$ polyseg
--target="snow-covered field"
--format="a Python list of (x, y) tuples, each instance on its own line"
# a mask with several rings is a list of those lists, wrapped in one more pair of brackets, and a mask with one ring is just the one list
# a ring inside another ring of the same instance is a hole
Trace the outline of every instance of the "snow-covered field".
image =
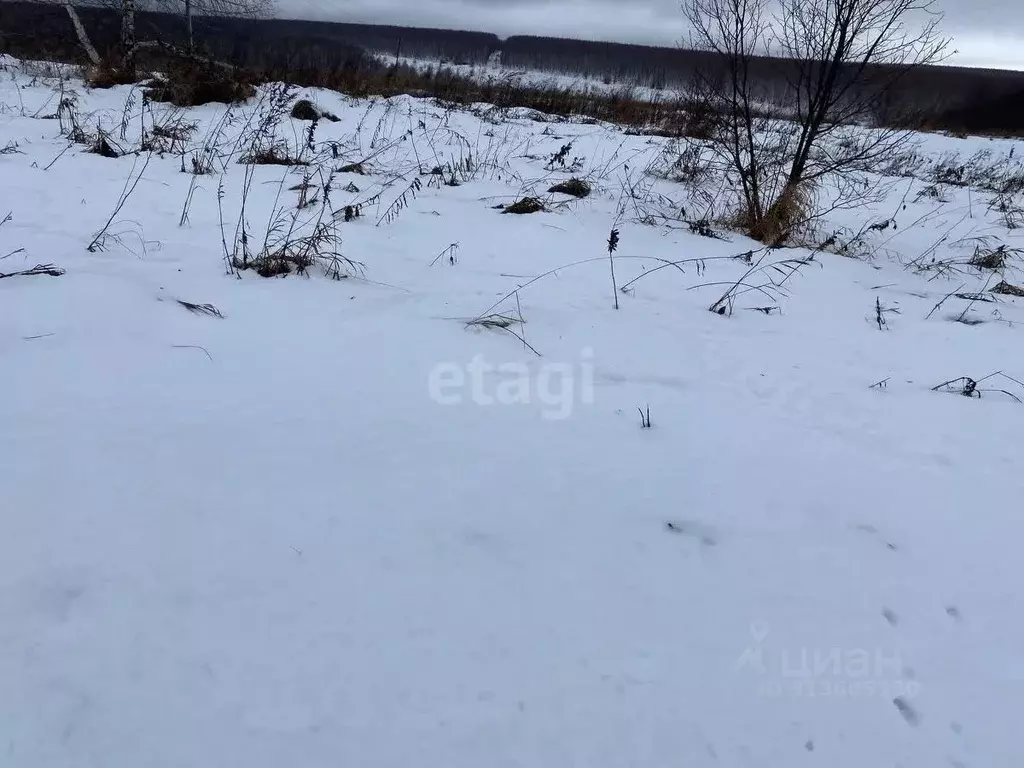
[(504, 65), (499, 56), (495, 56), (485, 65), (481, 65), (408, 57), (397, 57), (384, 51), (375, 51), (374, 55), (384, 64), (398, 63), (422, 71), (447, 72), (478, 82), (493, 84), (506, 84), (517, 87), (572, 91), (597, 95), (627, 94), (636, 100), (665, 101), (670, 102), (687, 97), (686, 91), (669, 87), (657, 89), (635, 82), (615, 80), (610, 77), (580, 77), (562, 72), (523, 68)]
[[(677, 218), (686, 190), (657, 172), (667, 142), (604, 125), (536, 122), (514, 112), (448, 111), (427, 99), (356, 101), (329, 92), (301, 92), (341, 118), (315, 127), (286, 116), (269, 128), (315, 166), (248, 166), (237, 162), (271, 105), (266, 93), (237, 108), (212, 105), (175, 114), (126, 87), (101, 92), (43, 77), (8, 59), (0, 82), (0, 219), (0, 314), (0, 767), (53, 768), (602, 766), (1014, 768), (1024, 759), (1018, 720), (1024, 709), (1024, 530), (1023, 387), (995, 371), (1024, 381), (1024, 299), (986, 292), (1000, 280), (1022, 283), (1012, 266), (1000, 275), (963, 265), (979, 243), (1021, 244), (984, 190), (904, 180), (874, 209), (845, 211), (821, 227), (846, 243), (864, 225), (893, 219), (849, 247), (850, 256), (796, 249), (766, 253), (738, 234), (702, 237)], [(245, 187), (248, 251), (330, 221), (348, 277), (228, 275)], [(64, 138), (73, 119), (91, 141), (99, 125), (122, 151), (180, 118), (197, 128), (168, 152), (106, 158)], [(988, 149), (1009, 168), (1024, 149), (1009, 142), (925, 136), (923, 157)], [(335, 174), (325, 216), (322, 191), (290, 189), (358, 161), (364, 171)], [(814, 256), (777, 289), (761, 265)], [(582, 201), (546, 189), (574, 175), (589, 179), (594, 193)], [(495, 209), (534, 193), (550, 210), (521, 216)], [(932, 388), (965, 375), (979, 381), (980, 398)], [(723, 316), (707, 309), (743, 275), (746, 285)], [(620, 235), (614, 263), (619, 309), (614, 308), (606, 241), (614, 227)], [(212, 160), (212, 175), (181, 172), (194, 158)], [(41, 263), (65, 274), (13, 275)]]

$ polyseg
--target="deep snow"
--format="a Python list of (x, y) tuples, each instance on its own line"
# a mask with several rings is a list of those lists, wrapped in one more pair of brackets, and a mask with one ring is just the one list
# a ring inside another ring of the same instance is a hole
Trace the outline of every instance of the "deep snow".
[[(896, 232), (872, 233), (873, 260), (818, 253), (776, 301), (743, 295), (731, 317), (706, 311), (719, 294), (748, 267), (730, 256), (757, 247), (737, 234), (710, 240), (678, 227), (639, 225), (621, 190), (666, 144), (609, 127), (449, 112), (427, 100), (355, 101), (321, 91), (312, 95), (342, 120), (317, 127), (317, 142), (338, 141), (344, 163), (379, 152), (363, 174), (339, 175), (333, 207), (384, 193), (357, 221), (340, 224), (345, 255), (366, 265), (354, 278), (226, 276), (218, 220), (218, 175), (200, 178), (186, 226), (177, 226), (191, 178), (173, 155), (153, 158), (113, 228), (121, 237), (96, 253), (85, 250), (143, 156), (106, 159), (71, 147), (58, 133), (59, 85), (8, 60), (0, 85), (0, 148), (15, 141), (18, 150), (0, 156), (0, 241), (0, 274), (53, 262), (67, 274), (0, 279), (0, 765), (33, 768), (229, 766), (643, 766), (1016, 767), (1024, 757), (1018, 719), (1024, 709), (1021, 404), (996, 392), (972, 399), (930, 389), (948, 379), (1001, 371), (1023, 379), (1021, 298), (976, 305), (977, 326), (951, 321), (966, 305), (955, 297), (924, 319), (960, 283), (979, 291), (989, 274), (932, 280), (902, 266), (949, 229), (944, 255), (958, 238), (996, 233), (1013, 245), (979, 192), (950, 188), (948, 204), (910, 196)], [(592, 197), (529, 216), (503, 215), (493, 208), (570, 175), (542, 167), (568, 139), (596, 188)], [(425, 185), (391, 224), (376, 221), (422, 168), (460, 159), (469, 146), (483, 169), (459, 187)], [(284, 173), (286, 205), (293, 206), (302, 169), (257, 168), (248, 218), (261, 237)], [(509, 333), (464, 325), (532, 276), (590, 257), (525, 287), (494, 311), (523, 314), (530, 350)], [(702, 268), (664, 269), (633, 284), (614, 310), (604, 243), (614, 225), (622, 235), (615, 267), (619, 286), (666, 259), (707, 258)], [(89, 121), (116, 132), (130, 88), (95, 92), (71, 82)], [(1010, 151), (1014, 143), (926, 136), (924, 152)], [(244, 167), (231, 161), (223, 178), (229, 231), (237, 217)], [(891, 215), (910, 181), (876, 211), (845, 211), (836, 227)], [(200, 145), (226, 108), (188, 109)], [(224, 319), (189, 313), (175, 299), (216, 305)], [(296, 145), (306, 125), (286, 118), (277, 132)], [(875, 323), (875, 298), (891, 309), (884, 332)], [(681, 197), (677, 184), (657, 180), (654, 192)], [(639, 408), (650, 409), (652, 428), (641, 429)], [(456, 259), (434, 258), (457, 241)], [(142, 119), (135, 106), (125, 144)]]

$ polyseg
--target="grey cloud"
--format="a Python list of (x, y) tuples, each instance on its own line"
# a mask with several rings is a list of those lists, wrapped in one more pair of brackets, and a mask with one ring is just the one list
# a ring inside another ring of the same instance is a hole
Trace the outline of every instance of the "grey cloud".
[[(543, 35), (658, 45), (675, 45), (686, 39), (687, 29), (677, 0), (344, 0), (277, 0), (278, 15), (299, 18), (478, 30), (504, 36), (519, 34)], [(957, 52), (951, 59), (951, 63), (973, 66), (997, 66), (1024, 69), (1024, 3), (1020, 0), (940, 0), (940, 8), (945, 14), (944, 32), (951, 36)]]

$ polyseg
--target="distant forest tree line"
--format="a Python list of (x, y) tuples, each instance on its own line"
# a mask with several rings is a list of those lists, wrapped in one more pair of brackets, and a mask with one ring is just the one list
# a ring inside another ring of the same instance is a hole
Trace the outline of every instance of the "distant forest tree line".
[[(495, 35), (477, 32), (303, 20), (196, 17), (193, 21), (194, 41), (211, 55), (236, 65), (278, 68), (351, 66), (363, 50), (383, 56), (405, 57), (482, 67), (499, 51), (503, 67), (524, 70), (540, 70), (594, 79), (610, 84), (685, 91), (697, 71), (714, 72), (720, 63), (710, 54), (682, 49), (519, 35), (502, 40)], [(881, 120), (897, 122), (902, 114), (924, 115), (926, 124), (968, 131), (1024, 133), (1024, 72), (936, 66), (911, 70), (890, 95)], [(0, 0), (0, 52), (26, 57), (48, 57), (77, 61), (82, 53), (68, 14), (59, 3)], [(120, 34), (118, 14), (111, 10), (80, 5), (79, 14), (95, 46), (102, 50), (116, 47)], [(138, 32), (178, 46), (186, 41), (188, 31), (179, 15), (138, 11), (136, 22)], [(788, 74), (785, 60), (760, 59), (757, 72), (766, 103), (774, 101), (773, 94), (781, 91)]]

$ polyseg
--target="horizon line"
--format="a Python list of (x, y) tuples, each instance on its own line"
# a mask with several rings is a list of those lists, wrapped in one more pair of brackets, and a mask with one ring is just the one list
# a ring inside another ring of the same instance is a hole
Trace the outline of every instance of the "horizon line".
[[(344, 24), (356, 24), (365, 26), (413, 29), (428, 31), (473, 33), (492, 36), (504, 44), (510, 38), (520, 37), (591, 43), (601, 43), (632, 46), (662, 51), (677, 50), (700, 53), (700, 49), (682, 47), (665, 44), (645, 43), (626, 40), (612, 40), (594, 37), (577, 37), (562, 35), (544, 35), (524, 32), (512, 34), (503, 34), (480, 28), (461, 28), (440, 26), (418, 23), (396, 23), (377, 21), (347, 20), (334, 17), (322, 16), (314, 18), (285, 15), (278, 13), (266, 20), (297, 21)], [(1024, 74), (1024, 62), (1019, 65), (983, 63), (958, 62), (946, 61), (922, 67), (980, 70), (995, 72), (1020, 73)]]

